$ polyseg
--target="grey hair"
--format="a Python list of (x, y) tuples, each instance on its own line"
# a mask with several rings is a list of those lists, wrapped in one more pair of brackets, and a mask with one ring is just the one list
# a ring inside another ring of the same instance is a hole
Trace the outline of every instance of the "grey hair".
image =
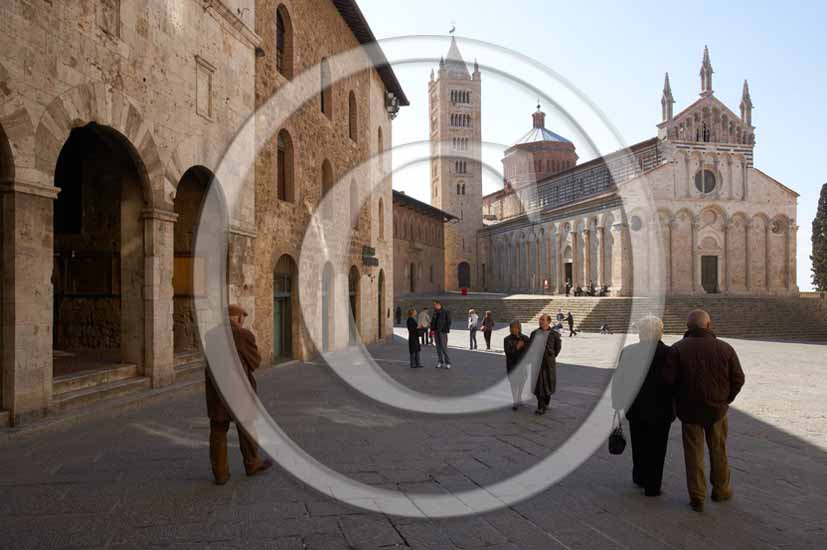
[(660, 340), (663, 335), (664, 327), (662, 320), (656, 316), (648, 315), (637, 322), (638, 333), (641, 340), (651, 341), (656, 340)]

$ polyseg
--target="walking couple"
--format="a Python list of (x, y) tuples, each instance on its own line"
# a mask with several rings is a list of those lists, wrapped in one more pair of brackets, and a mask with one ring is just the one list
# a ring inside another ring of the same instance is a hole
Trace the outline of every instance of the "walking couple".
[[(451, 326), (451, 316), (449, 311), (445, 309), (439, 301), (433, 301), (434, 315), (429, 317), (430, 323), (428, 327), (433, 336), (438, 358), (436, 368), (452, 369), (447, 349), (448, 336)], [(406, 324), (408, 331), (408, 340), (411, 368), (423, 368), (420, 358), (421, 345), (419, 337), (421, 333), (421, 327), (422, 317), (417, 318), (417, 313), (415, 309), (409, 309)]]
[(657, 317), (649, 316), (638, 322), (640, 342), (623, 348), (612, 384), (613, 407), (617, 410), (624, 410), (630, 425), (634, 484), (644, 488), (646, 496), (656, 496), (660, 494), (670, 426), (676, 417), (681, 420), (687, 486), (692, 510), (703, 512), (707, 488), (704, 472), (704, 440), (708, 448), (710, 463), (713, 501), (726, 501), (732, 497), (726, 443), (728, 429), (727, 410), (743, 386), (745, 378), (736, 353), (730, 345), (716, 338), (711, 329), (711, 318), (705, 310), (695, 310), (689, 315), (685, 337), (670, 347), (662, 342), (663, 324)]
[[(550, 403), (550, 399), (556, 390), (556, 358), (561, 350), (561, 339), (559, 333), (552, 329), (550, 315), (540, 315), (539, 327), (528, 336), (521, 333), (521, 322), (514, 320), (509, 326), (510, 334), (504, 340), (507, 372), (512, 391), (513, 405), (512, 410), (516, 410), (520, 407), (522, 400), (521, 394), (527, 378), (530, 365), (538, 365), (534, 380), (533, 391), (538, 404), (534, 414), (541, 415), (546, 413)], [(523, 361), (528, 350), (533, 350), (529, 361)]]

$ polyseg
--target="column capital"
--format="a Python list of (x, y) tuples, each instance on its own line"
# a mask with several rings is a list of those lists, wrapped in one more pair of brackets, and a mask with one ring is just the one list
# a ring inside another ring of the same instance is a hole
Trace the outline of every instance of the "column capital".
[(179, 215), (172, 211), (154, 208), (156, 209), (144, 209), (141, 213), (141, 219), (146, 220), (150, 219), (174, 223), (177, 221)]
[(0, 184), (0, 194), (15, 193), (26, 194), (51, 199), (53, 200), (57, 198), (61, 188), (53, 186), (46, 186), (38, 184), (29, 183), (17, 181)]

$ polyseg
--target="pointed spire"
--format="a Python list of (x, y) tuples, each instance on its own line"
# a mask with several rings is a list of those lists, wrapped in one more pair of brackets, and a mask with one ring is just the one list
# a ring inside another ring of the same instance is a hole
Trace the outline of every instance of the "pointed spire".
[(665, 75), (663, 93), (661, 102), (662, 106), (662, 121), (670, 121), (673, 117), (673, 106), (675, 102), (672, 94), (668, 71)]
[(714, 72), (711, 64), (708, 47), (705, 45), (702, 66), (700, 71), (701, 83), (701, 96), (710, 96), (714, 93), (712, 87), (712, 76)]
[(745, 78), (742, 91), (742, 99), (740, 105), (742, 121), (748, 126), (752, 126), (751, 116), (753, 107), (748, 84), (748, 82)]
[(462, 77), (470, 79), (470, 74), (459, 50), (455, 36), (452, 35), (449, 50), (447, 54), (446, 61), (447, 69), (454, 77)]

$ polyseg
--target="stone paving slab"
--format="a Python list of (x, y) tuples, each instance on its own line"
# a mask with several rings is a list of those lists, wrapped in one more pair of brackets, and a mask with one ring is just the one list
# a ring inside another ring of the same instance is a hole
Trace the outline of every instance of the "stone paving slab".
[[(610, 456), (604, 446), (565, 479), (528, 500), (497, 511), (471, 517), (426, 520), (369, 513), (316, 492), (277, 468), (258, 478), (244, 477), (235, 434), (230, 431), (232, 480), (223, 488), (211, 485), (207, 451), (208, 428), (201, 395), (184, 396), (138, 410), (106, 415), (64, 430), (21, 437), (0, 444), (0, 548), (125, 548), (412, 549), (480, 548), (490, 550), (662, 548), (687, 549), (821, 548), (827, 534), (827, 449), (824, 420), (827, 384), (822, 372), (825, 346), (732, 340), (743, 362), (748, 382), (731, 413), (729, 445), (736, 497), (726, 504), (707, 503), (707, 512), (695, 515), (687, 506), (678, 423), (672, 429), (662, 498), (646, 498), (630, 483), (631, 455)], [(535, 464), (559, 446), (588, 413), (609, 380), (613, 359), (624, 337), (586, 334), (563, 340), (558, 390), (548, 416), (536, 418), (527, 406), (515, 413), (508, 408), (480, 414), (445, 417), (402, 412), (376, 403), (350, 389), (324, 365), (300, 364), (259, 372), (260, 397), (284, 431), (319, 461), (364, 483), (389, 489), (449, 495), (505, 479)], [(501, 354), (463, 350), (468, 334), (459, 329), (451, 334), (453, 370), (407, 369), (406, 343), (401, 340), (372, 347), (371, 352), (388, 375), (416, 390), (453, 397), (493, 386), (505, 373)], [(433, 349), (425, 349), (423, 359), (428, 366), (436, 362)], [(493, 339), (501, 347), (503, 329)]]

